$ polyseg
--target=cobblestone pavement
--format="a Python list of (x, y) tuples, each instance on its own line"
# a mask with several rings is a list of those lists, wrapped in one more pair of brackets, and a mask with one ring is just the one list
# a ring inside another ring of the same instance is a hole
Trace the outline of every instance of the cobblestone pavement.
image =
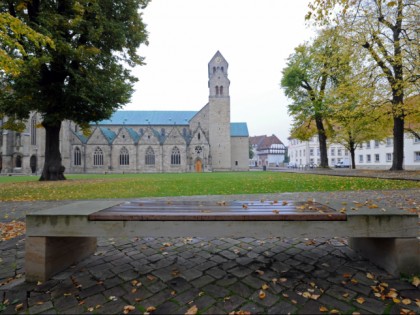
[[(82, 313), (119, 314), (123, 313), (178, 314), (193, 313), (198, 310), (198, 314), (239, 314), (248, 312), (254, 314), (315, 314), (319, 313), (364, 314), (415, 314), (420, 312), (416, 299), (420, 299), (420, 289), (411, 284), (408, 278), (392, 276), (358, 255), (347, 246), (346, 239), (311, 239), (197, 238), (193, 237), (171, 238), (100, 239), (97, 251), (94, 255), (58, 274), (45, 283), (28, 284), (24, 280), (24, 235), (8, 241), (0, 242), (0, 313), (57, 314), (77, 314)], [(311, 198), (319, 202), (343, 206), (343, 200), (363, 202), (369, 200), (384, 208), (420, 209), (420, 189), (399, 191), (375, 191), (316, 193), (289, 193), (272, 195), (236, 196), (210, 196), (190, 197), (197, 199), (265, 199), (269, 198), (303, 200)], [(26, 212), (56, 206), (58, 202), (0, 202), (0, 213), (7, 213), (7, 220), (23, 218)]]

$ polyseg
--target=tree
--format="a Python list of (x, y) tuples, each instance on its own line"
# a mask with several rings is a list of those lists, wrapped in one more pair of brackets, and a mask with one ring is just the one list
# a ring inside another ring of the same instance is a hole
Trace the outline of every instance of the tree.
[(370, 73), (376, 77), (376, 85), (381, 93), (377, 95), (376, 103), (388, 108), (393, 120), (393, 135), (394, 141), (392, 170), (403, 170), (405, 121), (408, 109), (406, 99), (420, 93), (420, 76), (419, 72), (420, 60), (420, 48), (418, 20), (420, 15), (420, 4), (415, 0), (399, 0), (395, 1), (387, 0), (312, 0), (307, 19), (312, 19), (323, 24), (332, 24), (344, 26), (352, 40), (357, 43), (361, 49), (365, 49), (368, 53), (369, 58), (366, 66), (371, 68), (372, 64), (376, 69)]
[(311, 128), (313, 128), (312, 122), (314, 122), (318, 136), (320, 149), (320, 167), (328, 168), (327, 143), (328, 132), (326, 126), (327, 120), (331, 117), (331, 113), (329, 105), (329, 93), (335, 86), (339, 80), (339, 74), (346, 66), (343, 56), (340, 51), (340, 39), (335, 29), (327, 29), (320, 33), (319, 35), (313, 42), (298, 46), (288, 60), (287, 67), (282, 71), (282, 75), (281, 85), (285, 92), (285, 95), (294, 102), (288, 106), (288, 110), (294, 119), (294, 126), (295, 134), (301, 134), (300, 139), (304, 140), (305, 126), (307, 126), (306, 136), (312, 136)]
[[(147, 43), (147, 35), (139, 9), (145, 8), (150, 0), (126, 0), (122, 1), (108, 0), (96, 1), (76, 0), (27, 0), (21, 1), (7, 0), (0, 3), (0, 12), (8, 14), (30, 27), (36, 32), (49, 37), (54, 42), (55, 48), (47, 45), (36, 45), (17, 36), (17, 41), (23, 48), (26, 53), (22, 58), (23, 62), (18, 75), (13, 75), (5, 73), (1, 79), (1, 84), (6, 87), (0, 94), (0, 112), (14, 120), (24, 120), (28, 118), (31, 110), (40, 113), (46, 134), (45, 163), (40, 180), (65, 180), (59, 147), (59, 137), (62, 120), (72, 120), (83, 128), (90, 123), (109, 118), (113, 112), (129, 101), (135, 80), (126, 66), (142, 65), (143, 58), (137, 55), (136, 50), (142, 43)], [(3, 35), (0, 39), (3, 48), (6, 44)], [(15, 49), (8, 54), (20, 54)]]

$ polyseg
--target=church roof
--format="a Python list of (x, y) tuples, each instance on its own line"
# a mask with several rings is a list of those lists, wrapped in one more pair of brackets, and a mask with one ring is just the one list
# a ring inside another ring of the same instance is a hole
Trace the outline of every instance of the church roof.
[(231, 137), (248, 137), (249, 135), (248, 131), (247, 124), (243, 122), (238, 122), (240, 123), (231, 123), (230, 125), (231, 133)]
[(165, 125), (188, 125), (190, 120), (197, 112), (195, 111), (141, 111), (122, 110), (114, 112), (110, 119), (98, 122), (98, 125)]

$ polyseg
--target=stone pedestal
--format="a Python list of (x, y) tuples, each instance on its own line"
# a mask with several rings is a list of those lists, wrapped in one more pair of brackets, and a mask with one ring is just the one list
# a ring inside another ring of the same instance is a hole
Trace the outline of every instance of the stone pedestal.
[(48, 280), (51, 276), (67, 268), (71, 265), (89, 256), (95, 252), (97, 245), (97, 241), (96, 237), (42, 237), (32, 236), (26, 238), (26, 250), (25, 259), (26, 281), (31, 282)]
[(399, 276), (401, 274), (409, 275), (420, 274), (420, 240), (416, 238), (368, 238), (360, 237), (358, 238), (349, 238), (349, 246), (371, 261), (384, 269), (393, 275)]

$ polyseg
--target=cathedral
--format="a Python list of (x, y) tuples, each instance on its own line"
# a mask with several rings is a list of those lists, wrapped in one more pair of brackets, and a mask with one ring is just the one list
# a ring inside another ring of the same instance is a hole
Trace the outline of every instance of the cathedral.
[[(61, 132), (60, 149), (62, 157), (62, 163), (66, 169), (65, 173), (120, 173), (155, 172), (199, 172), (222, 171), (247, 171), (249, 162), (249, 137), (247, 124), (242, 122), (236, 123), (230, 122), (230, 104), (228, 70), (228, 63), (218, 50), (208, 64), (208, 78), (209, 96), (208, 103), (198, 111), (117, 111), (108, 119), (91, 125), (91, 132), (88, 137), (84, 136), (76, 124), (70, 121), (63, 122)], [(45, 145), (45, 131), (39, 127), (41, 120), (40, 114), (33, 113), (27, 123), (24, 132), (18, 132), (3, 130), (0, 139), (0, 169), (3, 174), (19, 173), (28, 174), (39, 174), (43, 169)]]

